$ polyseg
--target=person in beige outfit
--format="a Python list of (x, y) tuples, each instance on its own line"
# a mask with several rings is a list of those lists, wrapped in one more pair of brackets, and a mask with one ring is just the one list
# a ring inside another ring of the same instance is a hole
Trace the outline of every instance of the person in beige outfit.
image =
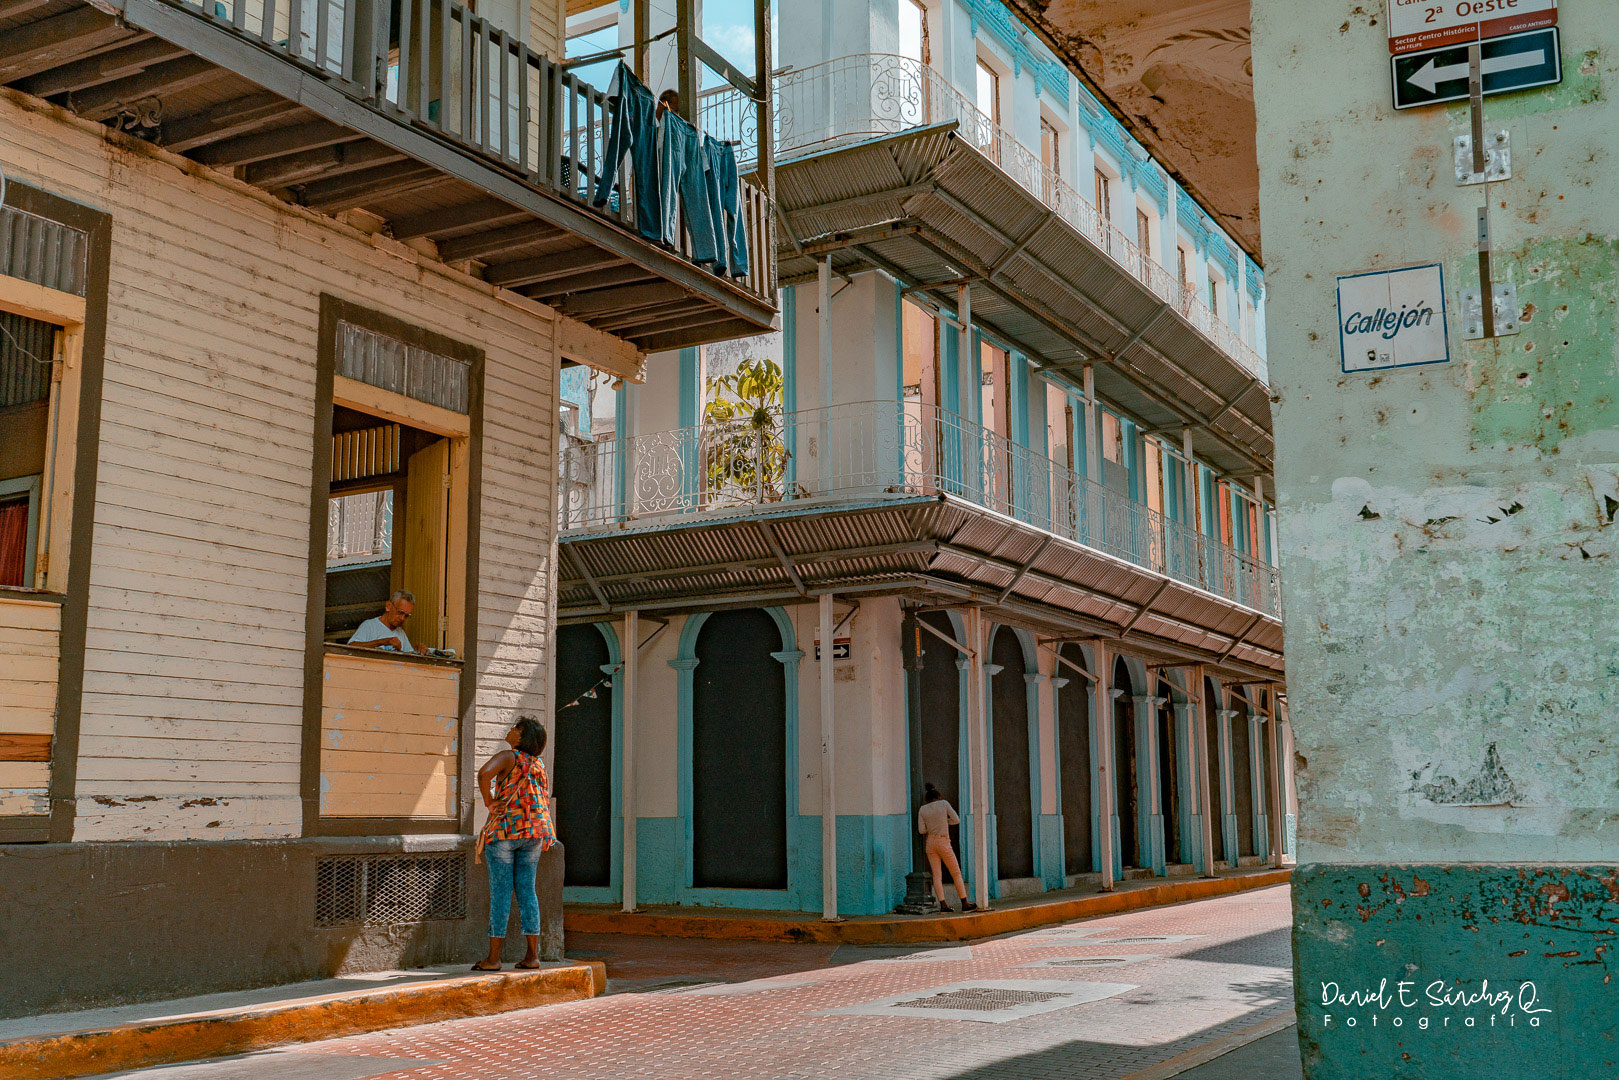
[(933, 784), (927, 782), (924, 787), (924, 799), (918, 815), (918, 832), (925, 835), (925, 851), (931, 870), (934, 892), (943, 910), (950, 910), (943, 891), (944, 883), (941, 867), (949, 869), (964, 912), (976, 910), (976, 906), (967, 899), (968, 893), (958, 861), (950, 840), (949, 826), (959, 824), (960, 818), (949, 802), (944, 799)]

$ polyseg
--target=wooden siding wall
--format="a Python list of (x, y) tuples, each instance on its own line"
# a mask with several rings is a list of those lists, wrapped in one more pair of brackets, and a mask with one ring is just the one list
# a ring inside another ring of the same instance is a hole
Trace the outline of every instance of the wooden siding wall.
[(48, 751), (54, 732), (59, 661), (60, 609), (55, 603), (22, 600), (0, 597), (0, 732), (0, 816), (49, 813), (49, 760), (40, 756)]
[(324, 662), (320, 808), (323, 816), (385, 818), (456, 818), (459, 669), (410, 661), (328, 654)]
[(301, 833), (300, 748), (314, 378), (320, 292), (329, 292), (463, 340), (487, 352), (477, 708), (479, 752), (491, 751), (518, 712), (549, 715), (548, 619), (553, 576), (554, 323), (548, 310), (443, 268), (403, 246), (283, 206), (247, 187), (5, 90), (0, 93), (0, 158), (14, 177), (112, 214), (111, 283), (75, 830), (75, 840), (278, 838)]

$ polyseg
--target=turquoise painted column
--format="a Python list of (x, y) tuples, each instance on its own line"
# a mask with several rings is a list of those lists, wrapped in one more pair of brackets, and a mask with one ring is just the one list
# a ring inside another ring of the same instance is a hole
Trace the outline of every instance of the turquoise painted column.
[(1137, 753), (1138, 803), (1138, 828), (1146, 846), (1146, 861), (1154, 876), (1166, 876), (1165, 834), (1159, 774), (1161, 768), (1157, 718), (1158, 709), (1165, 703), (1166, 698), (1148, 695), (1139, 695), (1132, 698), (1135, 709)]
[(1196, 739), (1195, 723), (1198, 717), (1196, 703), (1177, 702), (1172, 704), (1175, 725), (1176, 741), (1181, 750), (1176, 759), (1176, 787), (1179, 794), (1178, 819), (1179, 834), (1182, 839), (1182, 851), (1183, 861), (1197, 867), (1203, 866), (1201, 801), (1198, 797)]
[(1250, 768), (1253, 796), (1253, 817), (1255, 852), (1263, 860), (1268, 861), (1270, 857), (1270, 833), (1266, 799), (1268, 790), (1265, 746), (1263, 741), (1267, 736), (1263, 716), (1250, 712), (1248, 717)]
[(1222, 847), (1225, 859), (1233, 869), (1239, 866), (1238, 829), (1234, 781), (1234, 762), (1232, 757), (1231, 726), (1236, 717), (1240, 715), (1238, 710), (1218, 709), (1220, 774), (1221, 778), (1221, 819)]
[(981, 694), (982, 698), (983, 766), (985, 797), (984, 831), (987, 837), (985, 859), (989, 872), (989, 896), (997, 899), (1000, 894), (998, 859), (998, 823), (996, 811), (996, 792), (994, 782), (994, 697), (992, 691), (994, 677), (1004, 670), (1004, 665), (986, 663), (980, 668), (983, 674)]

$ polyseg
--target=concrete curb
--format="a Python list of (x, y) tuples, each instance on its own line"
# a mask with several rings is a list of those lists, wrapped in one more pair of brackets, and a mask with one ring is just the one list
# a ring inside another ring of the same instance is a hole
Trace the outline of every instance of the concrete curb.
[(776, 942), (875, 945), (973, 940), (1083, 918), (1221, 896), (1290, 882), (1291, 868), (1212, 879), (1187, 879), (1070, 899), (950, 916), (856, 918), (836, 923), (796, 917), (765, 917), (725, 914), (707, 915), (648, 912), (631, 913), (567, 906), (564, 914), (565, 932)]
[(582, 961), (541, 970), (449, 978), (399, 987), (367, 990), (168, 1018), (158, 1021), (0, 1041), (0, 1080), (55, 1080), (240, 1053), (400, 1027), (510, 1011), (593, 997), (605, 991), (605, 965), (599, 961)]

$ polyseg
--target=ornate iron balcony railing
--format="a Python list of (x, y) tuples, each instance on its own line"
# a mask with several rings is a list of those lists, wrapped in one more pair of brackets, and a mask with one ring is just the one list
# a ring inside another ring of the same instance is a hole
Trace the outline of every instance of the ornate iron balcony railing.
[[(935, 69), (911, 58), (887, 54), (857, 54), (782, 73), (775, 78), (774, 137), (779, 160), (942, 122), (956, 122), (959, 135), (1091, 241), (1124, 270), (1148, 286), (1194, 328), (1256, 378), (1268, 382), (1266, 362), (1237, 332), (1207, 307), (1192, 284), (1180, 282), (1070, 185), (1058, 172), (979, 109)], [(721, 138), (739, 139), (744, 148), (756, 137), (756, 109), (746, 96), (728, 87), (707, 92), (699, 99), (703, 129)]]
[(751, 418), (624, 438), (565, 435), (559, 454), (559, 529), (569, 531), (703, 513), (744, 512), (747, 508), (794, 502), (822, 503), (907, 495), (949, 495), (1273, 616), (1281, 617), (1279, 570), (981, 426), (933, 406), (911, 401), (855, 403), (787, 414), (766, 410)]

